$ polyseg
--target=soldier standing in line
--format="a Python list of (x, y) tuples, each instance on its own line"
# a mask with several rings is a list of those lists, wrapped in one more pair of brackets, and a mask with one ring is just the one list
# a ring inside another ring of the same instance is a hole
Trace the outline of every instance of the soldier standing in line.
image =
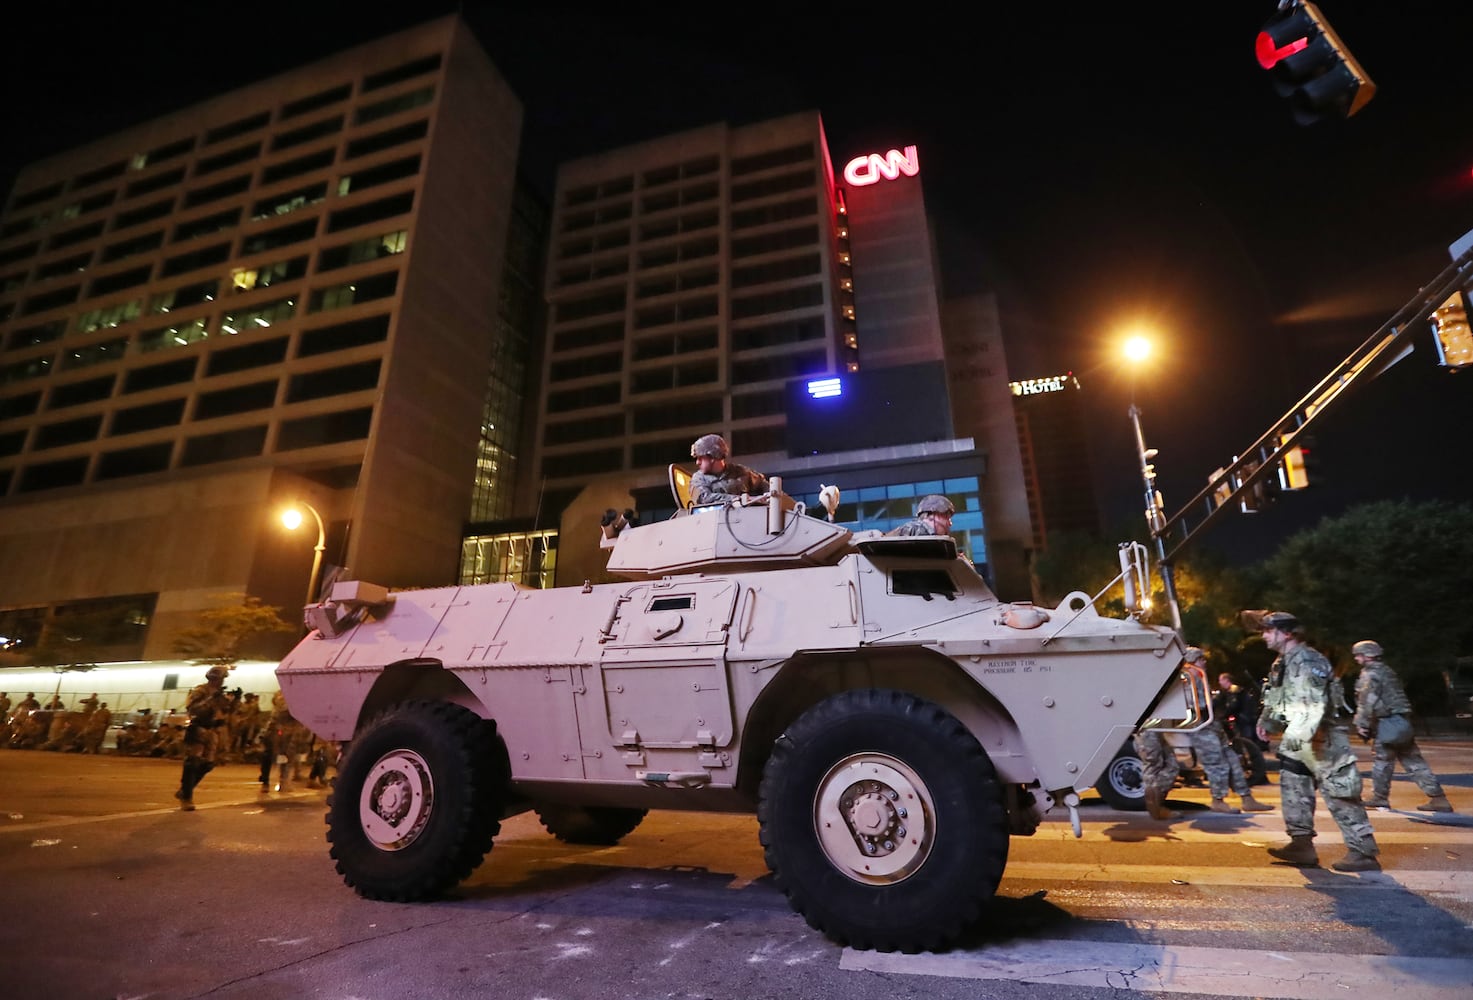
[(7, 691), (0, 691), (0, 724), (8, 723), (10, 710), (12, 703)]
[[(1271, 811), (1272, 807), (1256, 800), (1253, 796), (1237, 752), (1232, 748), (1221, 718), (1215, 716), (1211, 724), (1191, 734), (1190, 740), (1198, 761), (1208, 779), (1211, 797), (1210, 809), (1217, 813), (1236, 814), (1241, 811), (1252, 812)], [(1184, 653), (1185, 662), (1205, 667), (1207, 660), (1205, 652), (1197, 646), (1189, 646)], [(1242, 810), (1225, 802), (1229, 788), (1240, 796)]]
[(93, 692), (88, 698), (81, 699), (79, 703), (79, 710), (85, 715), (89, 716), (96, 711), (99, 705), (99, 698), (97, 693)]
[[(1416, 743), (1409, 720), (1411, 707), (1397, 675), (1383, 660), (1383, 648), (1375, 640), (1363, 640), (1352, 645), (1352, 655), (1361, 668), (1356, 684), (1356, 709), (1354, 724), (1361, 737), (1374, 743), (1374, 759), (1372, 767), (1372, 798), (1365, 803), (1369, 807), (1388, 809), (1391, 780), (1398, 760), (1428, 798), (1427, 802), (1417, 806), (1416, 810), (1428, 812), (1453, 812), (1452, 808), (1439, 781), (1423, 757)], [(1392, 725), (1387, 719), (1394, 719), (1405, 733), (1404, 739), (1391, 736)]]
[(691, 501), (697, 505), (713, 503), (744, 494), (759, 495), (769, 491), (769, 483), (764, 475), (730, 460), (730, 449), (724, 438), (716, 434), (707, 434), (698, 438), (691, 446), (691, 456), (696, 460), (698, 471), (692, 475), (689, 486)]
[(112, 718), (112, 714), (106, 702), (101, 702), (98, 708), (85, 717), (81, 743), (81, 753), (99, 754)]
[(17, 704), (11, 718), (12, 722), (32, 712), (40, 709), (40, 703), (36, 698), (34, 692), (28, 692), (25, 698), (21, 702)]
[(1330, 867), (1341, 872), (1379, 871), (1379, 850), (1361, 798), (1361, 777), (1348, 739), (1348, 712), (1342, 686), (1327, 658), (1301, 640), (1302, 629), (1296, 617), (1284, 611), (1244, 615), (1255, 619), (1267, 646), (1279, 654), (1270, 669), (1257, 731), (1262, 738), (1279, 735), (1281, 805), (1290, 844), (1267, 851), (1271, 856), (1300, 867), (1318, 866), (1318, 857), (1313, 843), (1316, 788), (1323, 793), (1328, 810), (1339, 827), (1349, 852)]
[(919, 503), (915, 517), (887, 532), (889, 536), (945, 536), (951, 533), (951, 521), (956, 509), (949, 499), (942, 495), (932, 494), (924, 497)]
[(1135, 733), (1133, 744), (1141, 762), (1143, 786), (1147, 812), (1153, 819), (1166, 820), (1180, 818), (1180, 812), (1168, 809), (1165, 804), (1166, 796), (1173, 787), (1180, 772), (1180, 766), (1173, 749), (1166, 741), (1162, 732), (1148, 730)]
[(225, 666), (215, 665), (206, 670), (206, 682), (197, 686), (189, 693), (185, 706), (189, 721), (184, 738), (184, 753), (180, 787), (174, 796), (180, 800), (182, 811), (194, 811), (193, 790), (208, 772), (214, 769), (220, 748), (220, 729), (232, 707), (230, 699), (222, 689), (228, 670)]

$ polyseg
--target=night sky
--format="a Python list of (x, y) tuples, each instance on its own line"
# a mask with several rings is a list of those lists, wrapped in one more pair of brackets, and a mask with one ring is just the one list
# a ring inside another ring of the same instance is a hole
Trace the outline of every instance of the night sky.
[[(6, 24), (6, 94), (0, 182), (7, 191), (20, 165), (459, 7), (525, 106), (524, 163), (547, 189), (557, 161), (715, 121), (745, 123), (805, 109), (821, 110), (836, 164), (860, 153), (917, 145), (927, 203), (938, 233), (946, 294), (988, 289), (1000, 294), (1013, 377), (1077, 372), (1093, 415), (1094, 473), (1109, 520), (1138, 515), (1140, 488), (1126, 411), (1134, 390), (1171, 514), (1448, 263), (1447, 245), (1473, 228), (1473, 5), (1459, 0), (1322, 0), (1319, 6), (1380, 88), (1371, 104), (1351, 120), (1299, 127), (1252, 57), (1255, 34), (1276, 8), (1273, 0), (1228, 3), (987, 5), (908, 17), (905, 5), (858, 4), (794, 14), (795, 5), (526, 5), (426, 3), (375, 13), (366, 4), (110, 5), (82, 17), (68, 4), (35, 9), (28, 24)], [(1227, 518), (1202, 541), (1241, 559), (1268, 554), (1286, 534), (1362, 500), (1466, 498), (1467, 430), (1473, 426), (1473, 374), (1438, 370), (1428, 334), (1411, 357), (1316, 422), (1317, 484), (1258, 516)], [(1116, 352), (1122, 331), (1142, 321), (1157, 330), (1160, 359), (1138, 378), (1129, 377)]]

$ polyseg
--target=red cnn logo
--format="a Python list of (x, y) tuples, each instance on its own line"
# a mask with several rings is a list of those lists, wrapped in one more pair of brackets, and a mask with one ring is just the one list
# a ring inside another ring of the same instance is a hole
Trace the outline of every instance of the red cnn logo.
[(843, 176), (846, 182), (853, 186), (865, 186), (877, 183), (880, 179), (894, 180), (902, 176), (913, 177), (918, 175), (919, 167), (916, 145), (908, 145), (903, 152), (892, 149), (883, 155), (875, 153), (860, 156), (853, 159), (844, 167)]

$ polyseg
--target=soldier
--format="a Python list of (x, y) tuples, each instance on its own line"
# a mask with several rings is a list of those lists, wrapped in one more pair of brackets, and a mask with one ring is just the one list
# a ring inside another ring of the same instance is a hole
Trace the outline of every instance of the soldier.
[(99, 754), (111, 721), (112, 715), (107, 702), (101, 702), (96, 710), (85, 716), (81, 744), (81, 753)]
[(1166, 796), (1174, 785), (1180, 771), (1180, 766), (1173, 749), (1165, 740), (1161, 732), (1148, 730), (1135, 733), (1133, 740), (1134, 746), (1141, 761), (1143, 786), (1148, 814), (1154, 819), (1165, 820), (1180, 818), (1180, 812), (1168, 809), (1165, 804)]
[[(1273, 808), (1256, 800), (1252, 794), (1238, 754), (1232, 747), (1220, 717), (1214, 712), (1214, 718), (1211, 724), (1190, 734), (1190, 740), (1198, 761), (1208, 779), (1211, 797), (1209, 808), (1215, 812), (1237, 815), (1240, 811), (1253, 812), (1269, 811)], [(1187, 663), (1199, 665), (1205, 669), (1207, 659), (1205, 651), (1192, 645), (1185, 650), (1184, 659)], [(1229, 788), (1240, 796), (1242, 810), (1225, 802)]]
[[(1372, 767), (1372, 795), (1366, 806), (1389, 810), (1389, 791), (1397, 759), (1429, 799), (1416, 810), (1430, 812), (1453, 812), (1440, 783), (1424, 759), (1416, 743), (1409, 720), (1411, 708), (1397, 675), (1383, 660), (1383, 648), (1373, 640), (1363, 640), (1352, 645), (1352, 655), (1361, 668), (1356, 684), (1356, 709), (1354, 724), (1362, 738), (1374, 742), (1374, 759)], [(1405, 738), (1391, 735), (1392, 725), (1387, 719), (1399, 720), (1397, 727), (1405, 730)]]
[(225, 666), (216, 665), (208, 669), (205, 683), (196, 686), (189, 694), (186, 704), (189, 722), (184, 739), (184, 754), (180, 787), (174, 796), (180, 800), (182, 810), (192, 812), (195, 808), (192, 797), (193, 790), (206, 774), (214, 768), (220, 748), (217, 730), (222, 726), (232, 706), (222, 687), (229, 670)]
[(23, 716), (40, 709), (40, 703), (36, 698), (34, 692), (28, 692), (25, 698), (16, 707), (11, 717), (12, 723)]
[(0, 725), (8, 721), (10, 711), (12, 703), (10, 698), (7, 692), (0, 691)]
[(93, 692), (90, 697), (80, 700), (79, 705), (79, 710), (84, 714), (89, 716), (96, 711), (99, 705), (99, 698), (97, 693)]
[(887, 534), (891, 536), (922, 536), (933, 535), (942, 536), (950, 534), (951, 520), (955, 512), (955, 508), (951, 501), (943, 495), (931, 494), (921, 499), (914, 518), (892, 529)]
[(691, 446), (691, 456), (696, 460), (698, 471), (692, 475), (689, 486), (691, 500), (698, 505), (718, 502), (730, 497), (744, 494), (755, 495), (766, 493), (770, 487), (764, 475), (730, 460), (730, 449), (725, 439), (716, 434), (707, 434), (698, 438)]
[(312, 738), (310, 732), (291, 715), (283, 693), (279, 690), (273, 694), (271, 722), (271, 740), (279, 770), (277, 790), (281, 792), (291, 792), (293, 781), (300, 778), (301, 758), (310, 744)]
[(1286, 612), (1269, 612), (1256, 616), (1266, 645), (1279, 654), (1271, 666), (1258, 725), (1260, 737), (1279, 734), (1281, 805), (1290, 844), (1268, 850), (1273, 857), (1301, 867), (1318, 866), (1318, 856), (1313, 844), (1316, 788), (1323, 793), (1326, 805), (1339, 828), (1349, 852), (1330, 867), (1341, 872), (1379, 871), (1378, 847), (1361, 798), (1361, 780), (1343, 716), (1348, 716), (1343, 689), (1327, 658), (1301, 640), (1302, 629), (1296, 617)]

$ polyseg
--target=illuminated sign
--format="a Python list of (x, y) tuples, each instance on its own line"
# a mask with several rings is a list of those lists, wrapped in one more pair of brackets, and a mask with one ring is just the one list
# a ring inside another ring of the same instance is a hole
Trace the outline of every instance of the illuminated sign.
[(812, 398), (816, 399), (842, 396), (842, 383), (840, 378), (836, 377), (822, 379), (810, 380), (807, 384), (807, 390)]
[(917, 150), (914, 145), (906, 146), (903, 153), (893, 149), (884, 154), (873, 153), (854, 158), (844, 168), (843, 175), (846, 182), (853, 186), (865, 186), (877, 183), (880, 179), (894, 180), (902, 176), (913, 177), (918, 175), (919, 169)]
[(1071, 386), (1078, 389), (1078, 384), (1071, 372), (1058, 376), (1010, 382), (1009, 387), (1014, 396), (1023, 396), (1062, 391)]

